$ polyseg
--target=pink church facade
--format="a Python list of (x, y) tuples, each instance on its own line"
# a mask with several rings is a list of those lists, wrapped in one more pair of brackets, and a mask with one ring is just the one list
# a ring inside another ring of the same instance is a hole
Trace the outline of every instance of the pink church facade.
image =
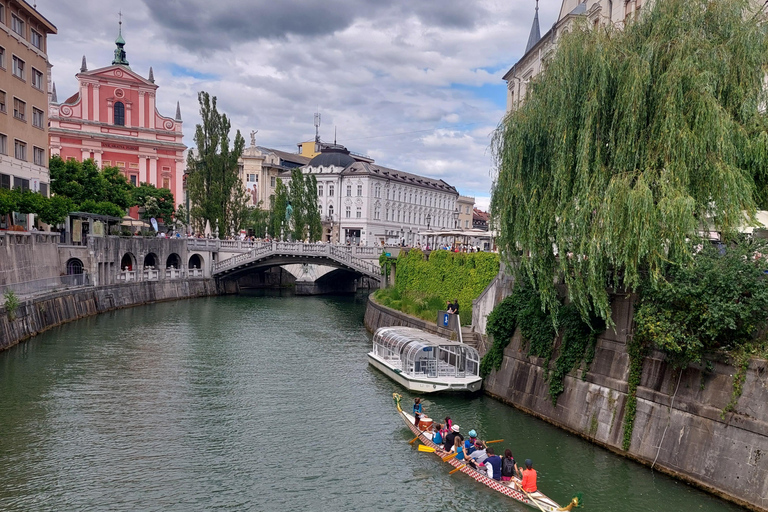
[(80, 90), (65, 101), (58, 104), (54, 85), (49, 114), (50, 125), (49, 132), (50, 154), (59, 156), (65, 160), (72, 158), (81, 161), (91, 158), (100, 166), (117, 166), (132, 184), (149, 183), (159, 188), (169, 188), (174, 196), (176, 206), (184, 199), (183, 182), (186, 167), (180, 110), (178, 104), (175, 117), (162, 116), (156, 109), (156, 96), (158, 87), (154, 82), (152, 68), (147, 80), (129, 68), (123, 48), (124, 42), (119, 36), (113, 65), (89, 71), (84, 58), (80, 73), (76, 74)]

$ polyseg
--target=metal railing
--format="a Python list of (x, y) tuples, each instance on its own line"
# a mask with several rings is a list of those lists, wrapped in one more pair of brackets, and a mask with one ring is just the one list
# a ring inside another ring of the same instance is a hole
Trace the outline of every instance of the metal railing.
[(0, 302), (4, 302), (4, 293), (11, 291), (18, 296), (26, 296), (52, 292), (74, 288), (83, 287), (92, 285), (89, 274), (75, 274), (49, 278), (41, 279), (3, 285), (0, 285)]

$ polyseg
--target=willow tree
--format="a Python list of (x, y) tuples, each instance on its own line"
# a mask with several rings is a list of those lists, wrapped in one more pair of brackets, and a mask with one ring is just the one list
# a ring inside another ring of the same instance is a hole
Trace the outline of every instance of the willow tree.
[(559, 41), (557, 51), (544, 73), (531, 82), (525, 105), (505, 119), (494, 137), (494, 148), (498, 166), (491, 204), (492, 217), (500, 230), (499, 245), (541, 293), (546, 305), (556, 307), (555, 278), (565, 281), (570, 297), (584, 314), (592, 310), (610, 321), (609, 286), (634, 291), (645, 273), (656, 283), (667, 264), (684, 265), (691, 261), (693, 249), (689, 241), (703, 230), (713, 229), (727, 233), (753, 221), (756, 208), (768, 206), (768, 135), (766, 131), (764, 79), (767, 71), (768, 49), (764, 15), (750, 0), (657, 0), (654, 6), (623, 30), (576, 27)]

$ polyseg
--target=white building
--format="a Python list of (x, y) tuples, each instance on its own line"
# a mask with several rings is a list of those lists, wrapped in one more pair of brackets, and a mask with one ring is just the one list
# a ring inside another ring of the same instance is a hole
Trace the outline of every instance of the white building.
[(303, 169), (304, 174), (315, 174), (318, 184), (318, 202), (324, 229), (322, 241), (368, 245), (396, 244), (403, 243), (407, 245), (427, 244), (429, 236), (426, 232), (430, 230), (453, 228), (455, 224), (456, 204), (459, 195), (456, 188), (443, 181), (416, 175), (376, 165), (368, 159), (361, 161), (354, 158), (347, 149), (339, 145), (326, 145), (320, 154), (314, 157)]
[(540, 30), (537, 1), (534, 19), (525, 52), (518, 62), (502, 77), (507, 83), (508, 90), (507, 99), (507, 113), (517, 110), (524, 100), (530, 80), (545, 69), (548, 61), (554, 54), (560, 37), (568, 31), (570, 25), (577, 20), (586, 19), (590, 26), (597, 27), (610, 24), (622, 28), (627, 20), (639, 14), (641, 7), (649, 3), (649, 0), (563, 0), (557, 20), (549, 31), (542, 36)]

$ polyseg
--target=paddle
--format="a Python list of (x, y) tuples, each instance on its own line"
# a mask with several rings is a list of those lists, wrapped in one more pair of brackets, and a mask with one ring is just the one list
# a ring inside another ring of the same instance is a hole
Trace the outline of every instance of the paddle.
[(546, 512), (539, 504), (539, 503), (532, 498), (528, 492), (524, 490), (521, 483), (519, 488), (527, 496), (529, 500), (536, 504), (536, 505), (542, 512)]
[(423, 452), (433, 453), (437, 450), (434, 448), (432, 448), (425, 445), (420, 445), (422, 444), (418, 445), (418, 451)]

